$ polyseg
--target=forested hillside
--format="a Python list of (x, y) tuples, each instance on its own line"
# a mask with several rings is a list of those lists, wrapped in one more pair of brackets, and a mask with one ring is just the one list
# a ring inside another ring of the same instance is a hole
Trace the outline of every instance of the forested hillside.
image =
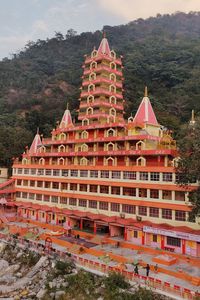
[[(19, 156), (26, 145), (29, 145), (38, 126), (41, 133), (47, 136), (61, 117), (68, 101), (74, 119), (77, 115), (78, 101), (80, 91), (82, 71), (81, 67), (84, 61), (84, 54), (89, 54), (95, 45), (97, 48), (102, 38), (102, 31), (97, 31), (93, 33), (88, 32), (78, 35), (70, 29), (65, 33), (55, 33), (55, 37), (51, 39), (28, 42), (25, 49), (14, 55), (12, 59), (3, 59), (0, 63), (0, 165), (10, 165), (12, 157)], [(144, 86), (148, 85), (149, 95), (160, 123), (177, 132), (181, 124), (188, 121), (192, 109), (199, 113), (200, 109), (200, 13), (177, 13), (173, 15), (159, 15), (155, 18), (139, 19), (128, 24), (113, 27), (109, 26), (104, 27), (111, 47), (123, 56), (125, 84), (126, 111), (134, 114), (143, 95)]]

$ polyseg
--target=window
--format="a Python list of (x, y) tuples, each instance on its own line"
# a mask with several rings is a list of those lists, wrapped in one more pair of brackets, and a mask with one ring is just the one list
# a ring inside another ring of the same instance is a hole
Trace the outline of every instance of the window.
[(139, 215), (146, 216), (147, 214), (147, 207), (143, 206), (139, 206)]
[(111, 203), (111, 211), (115, 212), (119, 212), (120, 210), (120, 204), (116, 203)]
[(97, 185), (90, 185), (90, 192), (93, 193), (97, 193)]
[(97, 209), (97, 201), (91, 200), (89, 202), (89, 208), (92, 208)]
[(157, 243), (157, 235), (155, 234), (153, 234), (153, 239), (152, 237), (153, 242)]
[(87, 184), (80, 184), (80, 186), (79, 190), (83, 192), (87, 192)]
[(148, 172), (141, 172), (139, 173), (140, 175), (140, 180), (148, 180)]
[(58, 196), (52, 196), (51, 198), (51, 202), (54, 203), (58, 203)]
[(31, 175), (35, 175), (36, 173), (36, 169), (31, 169)]
[(37, 187), (43, 187), (43, 181), (37, 181)]
[(34, 200), (35, 196), (35, 194), (31, 193), (29, 193), (29, 199)]
[(51, 183), (49, 182), (45, 182), (45, 188), (50, 188), (51, 187)]
[(98, 171), (91, 170), (90, 173), (90, 177), (93, 178), (98, 178)]
[(67, 177), (68, 175), (68, 170), (62, 170), (62, 176)]
[(30, 186), (33, 187), (35, 186), (35, 181), (31, 180), (30, 182)]
[(184, 211), (175, 211), (175, 220), (180, 221), (186, 221), (186, 212)]
[(17, 179), (17, 185), (21, 185), (22, 184), (22, 180), (21, 179)]
[(21, 192), (17, 191), (16, 193), (16, 197), (21, 197)]
[(131, 188), (123, 187), (123, 195), (130, 196), (131, 196), (135, 197), (136, 195), (136, 188)]
[(29, 174), (29, 169), (24, 169), (24, 174)]
[(71, 177), (78, 177), (78, 170), (71, 170), (70, 175), (71, 173)]
[(42, 194), (36, 194), (36, 200), (41, 201), (42, 201)]
[(179, 191), (175, 191), (175, 200), (180, 201), (185, 201), (185, 192)]
[(68, 198), (66, 197), (61, 197), (60, 202), (62, 204), (67, 204), (68, 202)]
[(70, 184), (70, 190), (75, 191), (77, 191), (77, 184), (71, 183)]
[(79, 199), (79, 206), (83, 207), (87, 207), (87, 200), (83, 199)]
[(162, 218), (167, 219), (172, 219), (172, 210), (170, 209), (162, 209)]
[(49, 202), (50, 200), (50, 196), (48, 195), (44, 195), (44, 200), (45, 202)]
[(81, 170), (80, 173), (80, 177), (88, 177), (88, 171), (86, 170)]
[(139, 197), (141, 197), (146, 198), (147, 196), (147, 189), (139, 188)]
[(111, 187), (111, 194), (116, 195), (120, 195), (120, 187)]
[(136, 209), (134, 205), (127, 205), (123, 204), (122, 207), (122, 212), (125, 213), (131, 214), (135, 214)]
[(61, 190), (67, 190), (68, 188), (68, 183), (61, 183)]
[(108, 210), (108, 202), (99, 202), (99, 209), (104, 210)]
[(22, 169), (20, 167), (18, 170), (18, 174), (22, 174)]
[(155, 208), (151, 207), (150, 208), (149, 216), (151, 217), (155, 217), (158, 218), (159, 216), (159, 208)]
[(172, 192), (167, 190), (163, 190), (162, 193), (162, 199), (167, 200), (172, 200)]
[(60, 176), (60, 170), (53, 170), (53, 176)]
[(109, 171), (101, 171), (101, 178), (109, 178)]
[(100, 193), (103, 193), (108, 194), (109, 192), (109, 187), (104, 185), (101, 185), (100, 188)]
[(28, 180), (23, 180), (23, 184), (24, 186), (28, 186)]
[(134, 238), (138, 238), (138, 231), (134, 230), (133, 234)]
[(172, 182), (172, 173), (170, 173), (166, 172), (168, 173), (163, 173), (163, 181), (170, 182)]
[(37, 174), (40, 175), (44, 175), (44, 169), (38, 169)]
[(123, 179), (136, 180), (136, 172), (132, 172), (127, 171), (123, 172)]
[(25, 199), (27, 198), (27, 193), (26, 192), (22, 192), (22, 198), (26, 198)]
[(120, 179), (121, 177), (121, 172), (119, 171), (113, 171), (112, 174), (112, 178), (115, 179)]
[(167, 236), (167, 245), (178, 247), (181, 247), (181, 239), (173, 237), (171, 237)]
[(153, 189), (151, 189), (150, 192), (150, 198), (158, 199), (159, 197), (159, 190)]
[(45, 171), (45, 175), (50, 176), (51, 176), (51, 170), (50, 169), (46, 169)]
[(55, 189), (59, 189), (59, 182), (52, 182), (52, 188)]
[(159, 181), (160, 179), (160, 173), (158, 172), (151, 172), (150, 175), (150, 180), (153, 181)]
[(77, 199), (73, 198), (69, 198), (69, 205), (76, 206), (77, 206)]

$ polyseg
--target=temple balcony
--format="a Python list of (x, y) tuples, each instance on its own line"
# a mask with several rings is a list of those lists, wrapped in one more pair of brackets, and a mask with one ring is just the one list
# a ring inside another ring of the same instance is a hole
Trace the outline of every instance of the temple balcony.
[(82, 103), (81, 101), (80, 106), (80, 108), (97, 107), (95, 106), (99, 107), (102, 106), (112, 108), (112, 107), (118, 110), (123, 110), (124, 108), (123, 104), (119, 105), (121, 104), (114, 104), (109, 102), (103, 101), (97, 100), (99, 101), (95, 101), (92, 103), (86, 103), (88, 102)]
[(85, 60), (85, 64), (89, 64), (93, 61), (97, 61), (96, 62), (103, 60), (106, 60), (110, 62), (112, 61), (121, 66), (122, 64), (122, 62), (120, 58), (117, 58), (115, 59), (112, 57), (107, 56), (103, 55), (99, 55), (95, 57), (88, 56)]
[(110, 74), (111, 73), (113, 73), (120, 76), (124, 75), (122, 73), (122, 71), (119, 71), (106, 66), (100, 66), (96, 68), (92, 68), (90, 69), (84, 70), (83, 75), (87, 75), (93, 72), (97, 73), (99, 72), (106, 71)]
[(122, 83), (120, 82), (114, 81), (106, 78), (100, 77), (99, 78), (91, 80), (84, 80), (82, 84), (83, 86), (87, 86), (92, 83), (94, 84), (107, 83), (110, 85), (110, 84), (114, 84), (117, 88), (122, 88)]
[(115, 96), (116, 98), (123, 99), (123, 98), (122, 94), (117, 93), (113, 92), (111, 92), (108, 90), (101, 88), (97, 88), (93, 91), (85, 91), (81, 93), (80, 97), (86, 97), (90, 95), (103, 95), (101, 94), (108, 96)]

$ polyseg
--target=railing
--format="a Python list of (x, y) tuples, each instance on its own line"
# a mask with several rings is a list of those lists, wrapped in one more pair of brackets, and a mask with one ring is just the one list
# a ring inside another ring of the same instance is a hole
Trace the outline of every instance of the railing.
[(96, 88), (95, 90), (91, 91), (86, 91), (81, 93), (80, 97), (84, 97), (89, 95), (104, 94), (110, 96), (116, 96), (116, 98), (118, 98), (123, 99), (123, 98), (122, 94), (116, 92), (112, 92), (103, 88)]
[(106, 66), (100, 66), (96, 68), (92, 68), (90, 69), (84, 70), (83, 74), (86, 75), (92, 72), (96, 72), (97, 74), (97, 72), (106, 71), (110, 73), (113, 73), (117, 75), (122, 76), (122, 71), (119, 71)]
[(117, 87), (122, 88), (122, 83), (120, 82), (111, 80), (107, 78), (102, 77), (98, 77), (95, 79), (87, 80), (83, 81), (83, 84), (81, 85), (86, 86), (92, 83), (95, 84), (102, 83), (102, 82), (104, 83), (113, 84)]

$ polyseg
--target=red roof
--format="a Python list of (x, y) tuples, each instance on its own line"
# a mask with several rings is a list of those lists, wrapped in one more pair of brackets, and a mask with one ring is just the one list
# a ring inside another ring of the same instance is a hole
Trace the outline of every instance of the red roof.
[(66, 109), (62, 118), (61, 123), (60, 121), (60, 126), (59, 126), (60, 128), (64, 127), (73, 126), (71, 115), (70, 111), (67, 109)]
[(108, 40), (104, 37), (102, 40), (98, 49), (98, 54), (102, 54), (110, 56), (110, 48), (108, 42)]
[(151, 103), (148, 97), (144, 97), (138, 109), (134, 118), (134, 123), (138, 123), (141, 124), (146, 123), (155, 125), (159, 125), (158, 124), (155, 114), (151, 105)]
[(30, 154), (35, 153), (37, 152), (37, 148), (42, 145), (41, 139), (39, 133), (37, 133), (34, 138), (30, 148), (29, 151)]

